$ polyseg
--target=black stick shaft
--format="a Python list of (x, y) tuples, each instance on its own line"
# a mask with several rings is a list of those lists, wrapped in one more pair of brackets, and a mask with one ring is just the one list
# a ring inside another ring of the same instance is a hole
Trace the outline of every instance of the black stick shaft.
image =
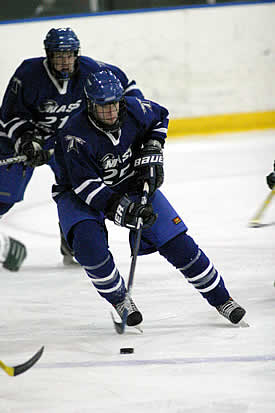
[[(133, 251), (130, 268), (128, 281), (127, 288), (127, 294), (130, 298), (133, 284), (135, 271), (136, 267), (137, 258), (139, 250), (141, 239), (142, 229), (143, 223), (140, 217), (138, 224), (138, 228), (136, 236), (135, 245)], [(120, 323), (115, 321), (113, 316), (112, 316), (115, 328), (118, 334), (123, 334), (125, 329), (126, 324), (128, 315), (128, 309), (126, 305), (123, 312), (122, 321)], [(149, 186), (147, 182), (144, 182), (143, 195), (141, 201), (141, 205), (146, 205), (148, 200)]]

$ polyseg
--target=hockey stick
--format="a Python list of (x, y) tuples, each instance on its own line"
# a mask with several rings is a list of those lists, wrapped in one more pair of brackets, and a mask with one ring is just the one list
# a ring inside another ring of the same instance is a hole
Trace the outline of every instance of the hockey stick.
[(19, 156), (9, 157), (11, 158), (1, 159), (0, 162), (0, 166), (3, 166), (12, 164), (16, 163), (25, 162), (27, 160), (27, 156), (25, 155), (17, 155)]
[[(4, 159), (0, 159), (0, 166), (4, 166), (9, 165), (16, 163), (20, 163), (28, 161), (27, 160), (27, 156), (25, 155), (16, 155), (18, 156), (11, 157)], [(49, 156), (52, 156), (54, 152), (54, 149), (50, 149), (45, 152), (48, 152)]]
[(8, 366), (0, 360), (0, 367), (10, 376), (16, 376), (23, 373), (29, 369), (39, 360), (42, 355), (44, 350), (44, 345), (33, 357), (24, 363), (13, 367)]
[[(141, 238), (143, 222), (142, 223), (142, 218), (139, 218), (137, 226), (136, 240), (135, 243), (132, 256), (128, 282), (127, 288), (127, 292), (125, 298), (125, 305), (121, 322), (117, 322), (114, 317), (112, 313), (111, 314), (115, 329), (118, 334), (123, 334), (125, 330), (129, 309), (129, 305), (127, 305), (127, 300), (129, 304), (129, 298), (131, 295), (136, 265), (137, 257), (139, 250)], [(141, 204), (146, 205), (148, 200), (149, 186), (147, 182), (144, 182), (143, 195), (141, 199)]]
[(252, 227), (260, 227), (265, 225), (260, 222), (260, 220), (262, 216), (268, 205), (269, 205), (275, 194), (275, 187), (273, 187), (273, 188), (264, 201), (261, 206), (256, 213), (249, 222), (249, 226)]

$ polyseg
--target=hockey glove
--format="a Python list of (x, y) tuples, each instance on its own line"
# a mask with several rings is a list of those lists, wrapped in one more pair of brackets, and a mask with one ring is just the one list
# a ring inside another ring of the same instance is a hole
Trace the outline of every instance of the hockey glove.
[(138, 226), (139, 218), (142, 218), (143, 222), (143, 228), (145, 229), (150, 227), (156, 222), (157, 216), (154, 212), (151, 204), (142, 205), (136, 202), (132, 202), (126, 194), (119, 199), (113, 202), (106, 214), (107, 218), (113, 221), (117, 225), (133, 230), (137, 230)]
[(27, 158), (26, 165), (34, 168), (35, 167), (48, 163), (49, 160), (53, 152), (43, 150), (42, 145), (42, 137), (36, 136), (33, 132), (27, 131), (15, 142), (15, 149), (17, 154), (21, 155), (25, 155)]
[(155, 190), (161, 186), (164, 180), (163, 160), (162, 147), (160, 141), (150, 139), (144, 146), (140, 153), (140, 155), (135, 161), (134, 166), (137, 172), (137, 181), (138, 189), (143, 188), (144, 182), (147, 181), (149, 186), (149, 197), (155, 192)]

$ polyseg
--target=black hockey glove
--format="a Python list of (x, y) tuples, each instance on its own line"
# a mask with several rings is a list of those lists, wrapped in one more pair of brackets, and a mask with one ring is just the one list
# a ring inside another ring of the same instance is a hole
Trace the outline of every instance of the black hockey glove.
[(35, 167), (48, 163), (49, 160), (53, 152), (43, 150), (42, 145), (42, 139), (40, 136), (36, 136), (33, 132), (27, 131), (15, 142), (15, 149), (17, 154), (21, 155), (25, 155), (27, 158), (26, 165), (34, 168)]
[(135, 161), (134, 166), (136, 170), (137, 174), (137, 184), (138, 190), (142, 191), (143, 186), (145, 181), (147, 181), (149, 186), (149, 197), (155, 192), (155, 190), (161, 186), (164, 180), (163, 159), (162, 147), (160, 142), (156, 140), (150, 139), (144, 146), (140, 153), (140, 155)]
[(267, 184), (271, 190), (275, 187), (275, 172), (271, 172), (266, 178)]
[(145, 229), (150, 227), (156, 222), (157, 216), (154, 212), (151, 204), (142, 205), (136, 202), (132, 202), (126, 194), (119, 199), (111, 203), (111, 205), (107, 211), (106, 215), (108, 219), (112, 220), (115, 224), (133, 230), (137, 230), (139, 218), (142, 218), (143, 222), (143, 228)]

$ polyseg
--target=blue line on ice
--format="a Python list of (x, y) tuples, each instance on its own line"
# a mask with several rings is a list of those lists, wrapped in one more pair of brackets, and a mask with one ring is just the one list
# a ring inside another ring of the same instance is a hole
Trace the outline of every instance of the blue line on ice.
[[(144, 360), (146, 359), (137, 360), (133, 359), (102, 361), (63, 362), (49, 363), (41, 363), (36, 366), (36, 368), (48, 368), (46, 369), (54, 368), (58, 369), (71, 368), (103, 367), (126, 366), (143, 366), (174, 365), (197, 364), (231, 363), (242, 362), (252, 362), (275, 361), (275, 355), (259, 355), (257, 356), (251, 356), (211, 357), (182, 358), (160, 359), (152, 359)], [(133, 357), (133, 355), (122, 355), (119, 357)]]

